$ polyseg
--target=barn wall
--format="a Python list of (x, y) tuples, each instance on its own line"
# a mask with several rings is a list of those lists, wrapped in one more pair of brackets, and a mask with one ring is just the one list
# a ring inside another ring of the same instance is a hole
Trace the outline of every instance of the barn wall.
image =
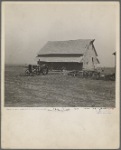
[(62, 70), (64, 68), (67, 70), (82, 70), (82, 66), (83, 64), (82, 63), (70, 62), (41, 62), (41, 64), (45, 64), (48, 65), (50, 71), (51, 70)]
[(83, 60), (83, 67), (84, 69), (88, 69), (91, 70), (89, 69), (94, 70), (92, 69), (96, 68), (96, 66), (98, 63), (96, 54), (94, 50), (94, 48), (92, 44), (92, 42), (87, 49), (87, 50), (84, 55)]

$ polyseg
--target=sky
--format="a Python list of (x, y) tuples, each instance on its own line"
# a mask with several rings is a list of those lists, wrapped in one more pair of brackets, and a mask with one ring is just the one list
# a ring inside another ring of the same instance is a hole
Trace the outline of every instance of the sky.
[(118, 18), (119, 10), (119, 2), (2, 2), (2, 12), (3, 16), (2, 18), (4, 30), (2, 28), (5, 38), (5, 64), (29, 64), (36, 63), (36, 58), (37, 54), (44, 45), (49, 41), (62, 41), (66, 40), (87, 39), (95, 39), (94, 45), (98, 54), (98, 57), (102, 66), (109, 67), (114, 67), (114, 57), (112, 54), (116, 49), (117, 37), (118, 33), (117, 28), (119, 24), (119, 16)]

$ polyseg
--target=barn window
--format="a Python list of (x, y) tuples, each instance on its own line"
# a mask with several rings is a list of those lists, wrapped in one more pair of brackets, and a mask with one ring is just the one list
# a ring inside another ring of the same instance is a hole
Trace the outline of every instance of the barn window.
[(92, 63), (94, 60), (92, 56), (92, 58)]

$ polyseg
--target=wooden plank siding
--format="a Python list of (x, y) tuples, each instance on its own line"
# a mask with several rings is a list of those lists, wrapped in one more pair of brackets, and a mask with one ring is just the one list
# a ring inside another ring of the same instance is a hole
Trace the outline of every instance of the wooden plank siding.
[(97, 64), (99, 64), (99, 60), (97, 58), (97, 52), (96, 54), (95, 49), (92, 43), (91, 43), (87, 49), (87, 50), (84, 55), (83, 60), (83, 68), (88, 70), (92, 70), (95, 69)]

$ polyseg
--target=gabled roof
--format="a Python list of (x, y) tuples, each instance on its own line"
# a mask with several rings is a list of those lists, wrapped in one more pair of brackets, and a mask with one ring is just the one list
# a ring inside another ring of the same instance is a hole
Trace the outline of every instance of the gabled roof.
[(93, 44), (94, 40), (95, 39), (80, 39), (76, 40), (62, 41), (48, 41), (44, 47), (42, 48), (38, 54), (38, 55), (55, 54), (84, 54), (84, 53), (87, 49), (89, 45), (92, 41)]

